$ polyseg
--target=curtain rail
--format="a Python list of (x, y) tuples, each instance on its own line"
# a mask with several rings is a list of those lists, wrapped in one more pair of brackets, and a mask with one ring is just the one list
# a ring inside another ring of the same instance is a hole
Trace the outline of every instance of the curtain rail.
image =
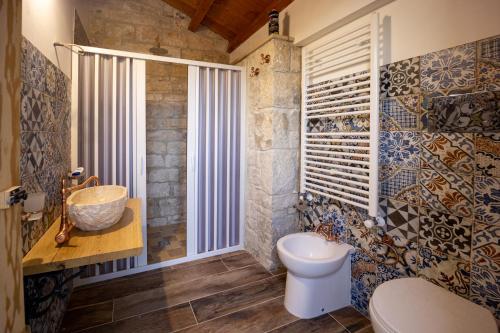
[(95, 54), (122, 57), (135, 59), (146, 60), (179, 64), (190, 65), (202, 67), (225, 69), (239, 71), (243, 71), (243, 66), (230, 65), (214, 63), (170, 57), (153, 55), (149, 54), (125, 51), (116, 50), (86, 46), (74, 44), (62, 43), (57, 42), (53, 45), (69, 48), (74, 52), (72, 48), (77, 48), (79, 52)]

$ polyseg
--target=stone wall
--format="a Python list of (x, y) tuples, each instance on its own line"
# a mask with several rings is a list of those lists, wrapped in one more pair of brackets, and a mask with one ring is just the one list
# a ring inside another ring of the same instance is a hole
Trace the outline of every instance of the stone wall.
[[(245, 238), (245, 248), (249, 251), (268, 269), (273, 269), (280, 265), (276, 250), (276, 242), (280, 237), (298, 230), (298, 215), (294, 207), (298, 198), (300, 127), (300, 49), (293, 46), (292, 42), (282, 37), (273, 37), (238, 64), (247, 68), (247, 192)], [(261, 54), (270, 56), (270, 63), (263, 63)], [(251, 67), (259, 67), (258, 76), (252, 76)]]
[[(187, 66), (161, 63), (148, 62), (146, 67), (147, 83), (147, 102), (146, 106), (147, 128), (147, 150), (148, 224), (154, 226), (186, 222), (186, 171), (187, 109)], [(137, 1), (131, 0), (90, 0), (89, 4), (90, 12), (89, 24), (86, 28), (90, 42), (93, 46), (144, 53), (150, 53), (149, 49), (156, 46), (158, 37), (161, 45), (167, 52), (166, 56), (228, 64), (227, 41), (201, 25), (196, 34), (188, 30), (190, 18), (160, 0)]]

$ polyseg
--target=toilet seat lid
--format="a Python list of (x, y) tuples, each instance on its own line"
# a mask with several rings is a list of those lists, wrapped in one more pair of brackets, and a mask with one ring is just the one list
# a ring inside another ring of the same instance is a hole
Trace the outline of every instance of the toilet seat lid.
[(492, 314), (486, 309), (429, 282), (420, 278), (402, 278), (388, 281), (377, 287), (370, 301), (370, 309), (373, 316), (372, 320), (378, 321), (380, 325), (386, 328), (388, 332), (408, 333), (419, 332), (460, 333), (458, 332), (468, 333), (472, 332), (493, 333), (497, 332), (496, 322)]

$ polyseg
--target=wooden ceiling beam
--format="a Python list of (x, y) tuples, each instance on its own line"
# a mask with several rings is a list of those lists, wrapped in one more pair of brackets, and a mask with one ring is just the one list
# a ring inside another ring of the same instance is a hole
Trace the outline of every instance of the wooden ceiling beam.
[[(205, 22), (209, 29), (210, 29), (221, 36), (228, 41), (232, 39), (236, 34), (236, 33), (224, 26), (209, 18), (210, 17), (205, 17)], [(184, 13), (190, 17), (193, 18), (196, 12), (195, 8), (181, 0), (162, 0), (166, 3), (178, 10)]]
[(189, 17), (193, 17), (196, 10), (188, 4), (181, 0), (163, 0), (164, 2), (177, 9), (188, 15)]
[(255, 18), (253, 22), (239, 33), (232, 39), (229, 42), (228, 48), (228, 52), (231, 52), (235, 49), (240, 45), (254, 33), (262, 27), (268, 20), (268, 16), (269, 12), (273, 9), (280, 11), (288, 6), (294, 0), (276, 0), (278, 1), (273, 1)]
[(203, 20), (206, 16), (211, 7), (215, 0), (200, 0), (200, 1), (193, 16), (191, 17), (191, 21), (188, 27), (190, 31), (196, 32), (196, 31)]

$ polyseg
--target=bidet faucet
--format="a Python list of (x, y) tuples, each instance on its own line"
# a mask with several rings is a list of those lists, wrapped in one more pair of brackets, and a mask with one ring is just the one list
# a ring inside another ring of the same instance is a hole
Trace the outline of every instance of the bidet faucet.
[(322, 236), (328, 241), (338, 241), (338, 236), (335, 235), (333, 231), (333, 223), (329, 224), (321, 223), (315, 227), (314, 231)]
[(62, 208), (60, 224), (60, 228), (58, 233), (55, 238), (55, 240), (58, 244), (62, 244), (70, 239), (70, 232), (74, 225), (69, 221), (67, 210), (67, 203), (66, 205), (67, 197), (73, 192), (85, 188), (89, 183), (94, 182), (94, 186), (100, 186), (99, 178), (96, 176), (91, 176), (80, 184), (70, 187), (66, 187), (66, 177), (62, 177), (61, 182), (61, 204)]

